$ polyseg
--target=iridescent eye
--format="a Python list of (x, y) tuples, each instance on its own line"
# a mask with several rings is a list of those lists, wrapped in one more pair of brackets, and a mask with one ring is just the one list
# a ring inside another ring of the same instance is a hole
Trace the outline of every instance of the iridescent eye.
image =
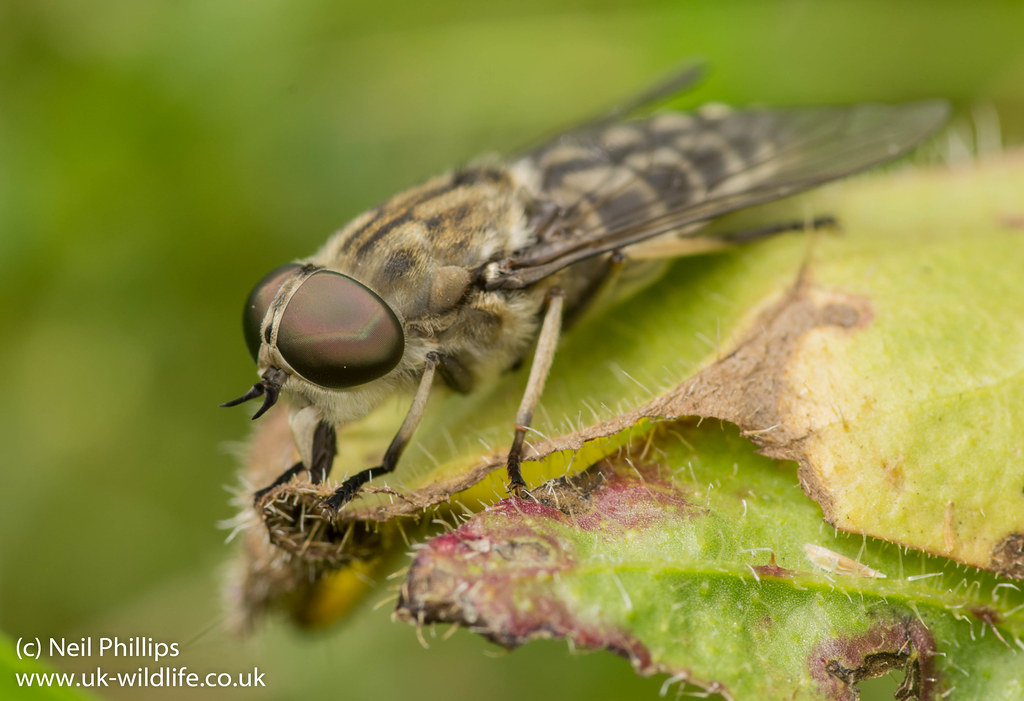
[(290, 274), (302, 267), (296, 264), (286, 264), (276, 268), (262, 278), (254, 287), (247, 298), (243, 312), (243, 333), (250, 354), (256, 361), (261, 344), (260, 332), (263, 321), (269, 307), (281, 286)]
[(398, 364), (404, 352), (404, 335), (400, 322), (390, 307), (377, 295), (365, 286), (345, 275), (325, 270), (314, 274), (304, 281), (291, 298), (283, 314), (277, 337), (277, 346), (283, 356), (296, 372), (309, 381), (321, 386), (335, 389), (356, 386), (383, 376)]

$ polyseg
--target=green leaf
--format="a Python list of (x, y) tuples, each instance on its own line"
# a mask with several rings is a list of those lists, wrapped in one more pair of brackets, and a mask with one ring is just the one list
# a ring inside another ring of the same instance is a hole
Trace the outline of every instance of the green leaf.
[(1018, 647), (1024, 628), (1024, 593), (995, 575), (964, 570), (944, 559), (911, 552), (877, 540), (844, 535), (822, 526), (819, 509), (796, 489), (794, 465), (757, 456), (747, 441), (715, 422), (660, 424), (651, 437), (573, 477), (554, 481), (534, 490), (535, 501), (504, 500), (451, 532), (433, 539), (418, 552), (402, 591), (398, 616), (412, 623), (451, 622), (463, 624), (504, 646), (514, 647), (536, 638), (563, 637), (575, 647), (609, 649), (628, 658), (639, 674), (666, 674), (733, 698), (782, 699), (855, 699), (855, 682), (892, 671), (905, 671), (905, 693), (929, 700), (955, 688), (955, 698), (1016, 699), (1024, 690)]

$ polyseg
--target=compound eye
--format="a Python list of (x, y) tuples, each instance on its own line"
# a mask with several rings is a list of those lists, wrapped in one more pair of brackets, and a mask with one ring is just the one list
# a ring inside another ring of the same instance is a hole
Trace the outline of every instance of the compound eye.
[(271, 303), (282, 285), (291, 273), (302, 267), (296, 264), (286, 264), (276, 268), (262, 278), (254, 287), (247, 298), (243, 312), (243, 332), (246, 343), (251, 356), (256, 362), (261, 343), (260, 333), (262, 324)]
[(277, 347), (292, 368), (304, 378), (323, 387), (337, 389), (360, 385), (383, 376), (396, 366), (404, 354), (404, 334), (398, 318), (389, 306), (371, 290), (349, 277), (335, 272), (322, 270), (307, 278), (293, 294), (283, 314), (277, 336)]

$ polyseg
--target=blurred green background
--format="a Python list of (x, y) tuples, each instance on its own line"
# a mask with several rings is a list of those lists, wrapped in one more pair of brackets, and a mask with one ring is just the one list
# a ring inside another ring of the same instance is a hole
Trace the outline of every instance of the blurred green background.
[[(277, 622), (243, 643), (221, 633), (220, 577), (232, 550), (216, 523), (233, 515), (224, 486), (235, 481), (231, 445), (247, 436), (249, 411), (217, 409), (255, 379), (240, 333), (240, 306), (254, 280), (281, 262), (310, 252), (347, 219), (399, 189), (484, 151), (510, 150), (616, 103), (695, 55), (708, 60), (713, 74), (690, 99), (785, 104), (945, 96), (989, 126), (997, 113), (1007, 142), (1020, 144), (1024, 130), (1024, 2), (617, 2), (613, 0), (528, 0), (518, 3), (289, 0), (5, 0), (0, 6), (0, 374), (3, 507), (0, 511), (0, 628), (12, 637), (138, 635), (181, 643), (182, 654), (171, 663), (203, 671), (265, 671), (266, 690), (216, 691), (216, 697), (282, 699), (331, 693), (348, 698), (522, 698), (534, 694), (588, 698), (654, 697), (662, 680), (636, 680), (626, 662), (607, 653), (571, 657), (563, 643), (540, 643), (508, 655), (465, 632), (422, 649), (411, 628), (389, 622), (390, 606), (362, 608), (350, 622), (325, 634), (301, 634)], [(92, 669), (100, 660), (61, 660), (60, 669)], [(161, 696), (197, 699), (205, 693), (188, 689)], [(104, 698), (135, 698), (111, 689)]]

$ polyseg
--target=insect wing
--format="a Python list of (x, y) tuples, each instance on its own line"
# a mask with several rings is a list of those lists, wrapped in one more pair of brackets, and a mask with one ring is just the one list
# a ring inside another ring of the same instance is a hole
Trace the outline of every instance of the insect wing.
[(866, 103), (852, 106), (740, 111), (711, 106), (693, 113), (669, 113), (638, 121), (591, 127), (570, 133), (524, 157), (514, 166), (531, 176), (538, 195), (536, 241), (502, 262), (487, 282), (492, 289), (524, 287), (578, 261), (670, 232), (685, 233), (686, 227), (738, 209), (788, 196), (901, 156), (938, 128), (948, 116), (949, 106), (939, 99), (894, 105)]
[[(705, 76), (706, 70), (702, 63), (692, 62), (684, 65), (679, 69), (640, 93), (617, 105), (608, 111), (592, 118), (583, 123), (575, 123), (572, 130), (561, 130), (555, 134), (564, 135), (569, 131), (581, 134), (590, 131), (597, 131), (612, 124), (617, 123), (643, 112), (649, 112), (658, 105), (692, 90)], [(531, 142), (531, 147), (542, 142), (542, 139)], [(520, 153), (525, 153), (534, 149), (525, 149)]]

